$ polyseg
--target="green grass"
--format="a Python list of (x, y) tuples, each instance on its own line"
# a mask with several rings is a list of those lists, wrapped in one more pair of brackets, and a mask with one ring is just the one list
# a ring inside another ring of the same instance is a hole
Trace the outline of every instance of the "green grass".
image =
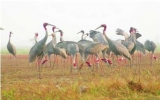
[(160, 44), (156, 44), (157, 48), (156, 46), (156, 52), (160, 52)]
[[(31, 48), (17, 48), (17, 54), (28, 54), (30, 49)], [(8, 50), (6, 49), (8, 48), (2, 48), (1, 50), (1, 54), (9, 54)], [(160, 44), (156, 44), (157, 46), (155, 52), (160, 52)]]
[[(15, 66), (15, 59), (13, 59), (13, 66), (10, 66), (10, 60), (7, 55), (2, 55), (2, 62), (1, 66), (2, 80), (1, 79), (2, 86), (1, 91), (2, 89), (2, 100), (160, 100), (160, 72), (159, 61), (153, 61), (154, 63), (152, 67), (149, 64), (149, 57), (142, 57), (141, 62), (137, 61), (138, 66), (131, 67), (130, 69), (127, 65), (123, 66), (124, 62), (120, 63), (123, 64), (120, 66), (116, 63), (116, 67), (108, 67), (103, 63), (98, 69), (91, 73), (91, 71), (85, 64), (82, 70), (82, 75), (76, 74), (75, 70), (73, 70), (73, 74), (69, 74), (70, 65), (65, 64), (60, 62), (55, 65), (54, 69), (49, 68), (49, 61), (47, 66), (44, 65), (41, 73), (42, 75), (42, 79), (37, 79), (37, 68), (35, 67), (35, 63), (33, 63), (33, 67), (29, 66), (27, 56), (19, 56), (18, 61), (18, 66)], [(129, 85), (128, 83), (132, 81), (137, 84), (139, 83), (142, 88), (139, 92), (136, 85)], [(83, 86), (87, 87), (87, 91), (81, 92), (80, 90)], [(159, 59), (160, 54), (156, 54)], [(140, 70), (138, 69), (140, 65)]]
[[(28, 54), (30, 49), (28, 48), (17, 48), (16, 53), (17, 54)], [(9, 54), (8, 50), (6, 49), (8, 48), (2, 48), (1, 50), (1, 54)]]

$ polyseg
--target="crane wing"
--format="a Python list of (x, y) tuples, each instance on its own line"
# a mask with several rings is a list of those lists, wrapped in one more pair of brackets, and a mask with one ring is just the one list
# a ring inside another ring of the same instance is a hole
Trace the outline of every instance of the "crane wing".
[(136, 39), (137, 39), (142, 36), (140, 33), (135, 33), (136, 35)]
[(140, 51), (141, 52), (144, 54), (145, 54), (145, 49), (143, 44), (138, 41), (136, 41), (136, 50)]
[(130, 60), (132, 59), (130, 54), (127, 48), (123, 45), (117, 42), (115, 42), (115, 46), (116, 44), (115, 48), (117, 51), (118, 53), (119, 51), (119, 54), (124, 56), (125, 57)]
[(126, 40), (129, 36), (128, 33), (127, 33), (121, 29), (119, 28), (116, 29), (116, 34), (119, 35), (121, 35), (125, 37)]
[(94, 43), (92, 44), (86, 48), (85, 49), (85, 50), (90, 52), (91, 53), (95, 54), (98, 53), (106, 48), (107, 46), (103, 44), (99, 43)]

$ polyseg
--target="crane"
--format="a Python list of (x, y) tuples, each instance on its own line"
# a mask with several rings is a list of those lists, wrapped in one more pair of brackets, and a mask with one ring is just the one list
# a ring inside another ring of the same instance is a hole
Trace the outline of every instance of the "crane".
[(35, 38), (34, 36), (35, 42), (36, 44), (37, 42), (38, 33), (35, 33)]
[[(65, 49), (57, 47), (55, 47), (55, 46), (57, 42), (56, 41), (56, 37), (54, 31), (55, 29), (59, 29), (55, 27), (57, 26), (53, 26), (52, 30), (53, 32), (54, 33), (49, 36), (52, 36), (52, 40), (47, 44), (47, 53), (50, 60), (50, 67), (51, 65), (51, 58), (50, 57), (52, 54), (61, 56), (62, 58), (66, 59), (67, 57), (67, 55)], [(54, 60), (56, 59), (55, 57)]]
[(100, 25), (98, 28), (94, 29), (96, 30), (102, 27), (105, 28), (103, 30), (103, 34), (104, 36), (108, 42), (109, 48), (117, 57), (118, 60), (118, 55), (122, 55), (129, 60), (130, 60), (130, 67), (132, 64), (131, 65), (132, 61), (132, 58), (129, 52), (126, 47), (118, 42), (112, 40), (107, 36), (105, 32), (106, 32), (106, 30), (107, 26), (104, 24)]
[(131, 34), (132, 33), (129, 38), (128, 36), (127, 38), (126, 34), (128, 33), (126, 33), (122, 30), (121, 29), (117, 29), (116, 31), (117, 33), (115, 34), (120, 35), (122, 33), (126, 35), (124, 35), (125, 37), (125, 41), (121, 43), (129, 50), (129, 52), (131, 55), (135, 52), (136, 48), (136, 34), (135, 36), (136, 30), (130, 29)]
[(103, 51), (102, 49), (102, 53), (103, 57), (101, 60), (105, 62), (108, 66), (109, 63), (111, 65), (112, 64), (110, 60), (106, 58), (106, 54), (110, 55), (110, 52), (108, 42), (102, 33), (99, 32), (95, 30), (92, 30), (88, 33), (90, 34), (90, 38), (92, 38), (94, 42), (98, 42), (103, 44), (106, 45), (106, 49), (105, 47)]
[(72, 59), (72, 64), (70, 68), (70, 73), (72, 73), (72, 68), (73, 66), (76, 70), (77, 69), (76, 58), (76, 54), (80, 53), (79, 52), (79, 48), (77, 43), (73, 41), (64, 41), (63, 38), (63, 31), (61, 30), (56, 31), (59, 32), (60, 32), (60, 42), (58, 42), (55, 46), (55, 47), (64, 48), (69, 55), (71, 55)]
[[(92, 41), (86, 40), (84, 39), (89, 35), (87, 32), (86, 36), (87, 35), (83, 40), (84, 32), (82, 29), (80, 32), (77, 33), (82, 33), (82, 35), (81, 40), (77, 42), (79, 44), (80, 48), (79, 53), (80, 51), (81, 58), (83, 62), (85, 62), (88, 66), (92, 68), (91, 66), (92, 64), (88, 61), (86, 60), (88, 60), (88, 56), (91, 55), (95, 55), (96, 57), (97, 67), (97, 69), (99, 65), (98, 62), (98, 58), (99, 60), (98, 53), (103, 50), (104, 50), (105, 47), (106, 49), (106, 45), (99, 43), (97, 43)], [(82, 62), (80, 69), (82, 68), (83, 64)], [(98, 50), (98, 51), (95, 50), (99, 49)]]
[(125, 40), (121, 40), (121, 42), (124, 46), (128, 47), (127, 48), (130, 52), (132, 55), (135, 51), (135, 50), (139, 51), (143, 54), (145, 54), (145, 50), (144, 45), (137, 40), (140, 36), (141, 38), (141, 34), (137, 33), (138, 32), (134, 33), (136, 39), (130, 40), (132, 39), (129, 39), (133, 37), (133, 32), (132, 31), (133, 29), (136, 30), (135, 28), (131, 27), (129, 32), (131, 32), (132, 33), (130, 37), (129, 34), (121, 29), (117, 28), (116, 30), (117, 34), (116, 32), (117, 35), (121, 35), (125, 37)]
[[(37, 42), (38, 33), (35, 33), (34, 39), (35, 41), (35, 45)], [(37, 58), (35, 57), (36, 58), (32, 58), (30, 62), (31, 62), (30, 65), (31, 66), (32, 66), (32, 62)], [(34, 46), (30, 49), (29, 54), (30, 56), (30, 52), (31, 54), (34, 48)]]
[[(132, 27), (130, 29), (131, 35), (130, 36), (124, 31), (118, 28), (116, 30), (117, 34), (116, 32), (117, 35), (121, 35), (125, 37), (125, 39), (122, 43), (129, 51), (131, 54), (132, 55), (136, 49), (136, 45), (136, 44), (139, 45), (140, 45), (139, 42), (140, 44), (139, 40), (137, 43), (137, 39), (142, 36), (140, 35), (142, 34), (136, 33), (136, 29)], [(137, 47), (138, 50), (142, 50), (141, 52), (143, 53), (143, 50), (142, 49), (138, 48)]]
[(152, 41), (148, 40), (146, 40), (144, 44), (145, 49), (150, 52), (151, 52), (150, 60), (151, 58), (150, 63), (152, 66), (152, 59), (153, 57), (156, 61), (157, 59), (156, 55), (155, 57), (154, 54), (156, 48), (156, 44)]
[(41, 62), (44, 55), (45, 44), (47, 40), (48, 36), (48, 32), (46, 26), (55, 26), (53, 25), (48, 23), (44, 23), (43, 26), (45, 30), (45, 37), (41, 40), (36, 43), (32, 48), (33, 48), (29, 53), (29, 59), (28, 59), (30, 64), (32, 62), (36, 59), (37, 59), (37, 64), (38, 74), (38, 78), (41, 78), (40, 69), (41, 71)]
[[(11, 53), (16, 59), (16, 47), (12, 44), (10, 40), (11, 38), (11, 34), (13, 34), (11, 31), (9, 34), (9, 42), (8, 40), (7, 48), (10, 54), (11, 65), (12, 67), (12, 62)], [(16, 66), (17, 64), (17, 58), (16, 60)]]

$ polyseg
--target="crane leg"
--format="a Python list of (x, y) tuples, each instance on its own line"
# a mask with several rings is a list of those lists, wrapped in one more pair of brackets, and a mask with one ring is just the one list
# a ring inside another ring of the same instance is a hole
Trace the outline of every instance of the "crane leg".
[(50, 55), (49, 58), (50, 67), (53, 69), (53, 66), (52, 65)]
[(41, 71), (41, 67), (40, 69), (41, 65), (40, 67), (41, 59), (39, 58), (37, 58), (37, 66), (38, 74), (38, 78), (41, 79), (41, 72), (40, 74)]
[(59, 60), (57, 55), (56, 54), (57, 64), (57, 68), (59, 65)]
[(12, 65), (12, 61), (11, 54), (9, 52), (10, 57), (11, 67)]
[(150, 60), (150, 65), (153, 66), (152, 61), (153, 63), (152, 57), (153, 59), (153, 53), (152, 53), (150, 58), (151, 62)]
[(133, 60), (130, 60), (130, 69), (133, 65)]
[(96, 56), (96, 70), (98, 71), (100, 60), (98, 56), (98, 53)]
[(112, 55), (113, 67), (115, 67), (114, 56), (112, 53), (111, 57)]

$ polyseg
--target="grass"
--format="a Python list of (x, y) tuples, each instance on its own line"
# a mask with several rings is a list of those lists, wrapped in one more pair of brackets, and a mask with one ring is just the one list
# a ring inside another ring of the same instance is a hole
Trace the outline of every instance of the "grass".
[[(76, 74), (75, 70), (73, 70), (73, 74), (69, 74), (69, 65), (63, 63), (59, 61), (59, 64), (55, 66), (53, 70), (49, 67), (49, 64), (43, 66), (42, 75), (42, 79), (37, 79), (37, 74), (36, 67), (30, 67), (28, 64), (27, 55), (18, 55), (18, 66), (15, 66), (15, 59), (13, 59), (13, 66), (10, 66), (10, 60), (8, 59), (9, 55), (2, 55), (1, 63), (2, 81), (1, 79), (2, 86), (1, 90), (2, 94), (2, 100), (114, 100), (156, 100), (160, 99), (160, 67), (159, 62), (155, 61), (154, 60), (152, 68), (149, 64), (149, 60), (146, 56), (142, 58), (141, 62), (137, 61), (138, 65), (130, 68), (123, 62), (121, 64), (119, 68), (117, 64), (115, 68), (106, 66), (102, 63), (101, 67), (98, 70), (91, 73), (91, 70), (85, 65), (82, 70), (82, 74)], [(158, 58), (160, 58), (160, 54), (156, 54)], [(137, 86), (141, 86), (141, 90), (139, 87)], [(140, 70), (138, 69), (140, 65)], [(132, 84), (129, 83), (132, 82)]]
[[(17, 54), (28, 54), (30, 49), (28, 48), (17, 48), (16, 53)], [(2, 48), (1, 50), (1, 54), (9, 54), (8, 50), (6, 49), (8, 48)]]
[[(21, 47), (17, 48), (17, 52), (16, 50), (17, 54), (28, 54), (30, 49), (31, 48), (24, 48)], [(1, 50), (1, 54), (9, 54), (8, 50), (6, 49), (8, 48), (2, 48)], [(155, 52), (160, 52), (160, 44), (156, 44), (157, 46)]]

